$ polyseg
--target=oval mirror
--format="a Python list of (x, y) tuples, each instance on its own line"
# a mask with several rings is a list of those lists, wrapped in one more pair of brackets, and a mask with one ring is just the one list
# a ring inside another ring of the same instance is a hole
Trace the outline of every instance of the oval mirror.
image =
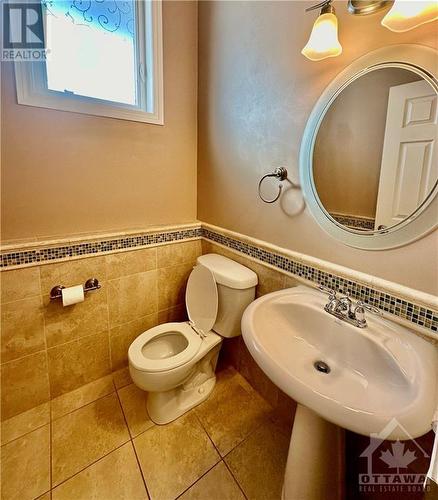
[[(420, 237), (437, 226), (438, 218), (436, 196), (438, 185), (438, 105), (436, 76), (427, 69), (409, 61), (383, 61), (370, 65), (366, 64), (369, 60), (378, 57), (382, 50), (361, 59), (364, 66), (351, 74), (352, 68), (344, 72), (331, 84), (315, 107), (305, 132), (301, 155), (302, 181), (309, 207), (323, 228), (346, 243), (360, 248), (379, 249), (399, 246)], [(360, 66), (360, 60), (352, 65)]]

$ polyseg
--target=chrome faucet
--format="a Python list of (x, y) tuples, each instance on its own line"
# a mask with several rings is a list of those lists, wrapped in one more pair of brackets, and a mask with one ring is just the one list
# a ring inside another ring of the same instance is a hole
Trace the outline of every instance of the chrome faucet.
[(329, 295), (329, 302), (324, 306), (324, 310), (328, 313), (343, 321), (345, 321), (359, 328), (365, 328), (367, 325), (365, 313), (367, 311), (380, 315), (383, 313), (375, 306), (369, 305), (362, 301), (358, 301), (354, 306), (352, 299), (347, 295), (343, 295), (338, 298), (335, 291), (321, 284), (317, 289)]

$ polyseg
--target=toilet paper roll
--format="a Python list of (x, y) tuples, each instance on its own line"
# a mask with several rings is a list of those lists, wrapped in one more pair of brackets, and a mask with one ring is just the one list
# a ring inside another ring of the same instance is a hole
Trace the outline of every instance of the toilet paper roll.
[(63, 306), (67, 306), (75, 304), (84, 301), (84, 289), (82, 285), (75, 285), (77, 286), (68, 287), (61, 290)]

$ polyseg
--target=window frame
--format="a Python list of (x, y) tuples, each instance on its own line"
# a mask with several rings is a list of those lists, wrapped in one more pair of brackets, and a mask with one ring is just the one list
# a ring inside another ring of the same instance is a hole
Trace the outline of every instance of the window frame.
[[(45, 62), (25, 62), (15, 61), (14, 66), (18, 104), (83, 114), (121, 119), (160, 125), (164, 125), (163, 50), (162, 27), (162, 0), (136, 0), (138, 20), (137, 24), (138, 36), (136, 43), (136, 49), (140, 54), (140, 59), (146, 64), (143, 73), (145, 78), (142, 84), (141, 94), (143, 98), (145, 109), (141, 109), (139, 106), (103, 100), (95, 98), (60, 92), (48, 89), (46, 75)], [(138, 40), (145, 40), (139, 44)], [(152, 67), (152, 71), (147, 70)]]

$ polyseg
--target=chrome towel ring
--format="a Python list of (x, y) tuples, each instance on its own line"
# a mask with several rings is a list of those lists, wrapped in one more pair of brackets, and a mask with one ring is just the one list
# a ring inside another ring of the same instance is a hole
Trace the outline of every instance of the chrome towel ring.
[(258, 193), (261, 200), (266, 203), (273, 203), (278, 200), (280, 196), (282, 191), (283, 185), (280, 183), (277, 196), (273, 200), (268, 200), (263, 197), (261, 193), (261, 186), (263, 182), (266, 178), (273, 177), (279, 180), (280, 182), (284, 180), (287, 179), (287, 169), (284, 167), (278, 167), (271, 173), (267, 174), (262, 177), (259, 183), (258, 188)]

